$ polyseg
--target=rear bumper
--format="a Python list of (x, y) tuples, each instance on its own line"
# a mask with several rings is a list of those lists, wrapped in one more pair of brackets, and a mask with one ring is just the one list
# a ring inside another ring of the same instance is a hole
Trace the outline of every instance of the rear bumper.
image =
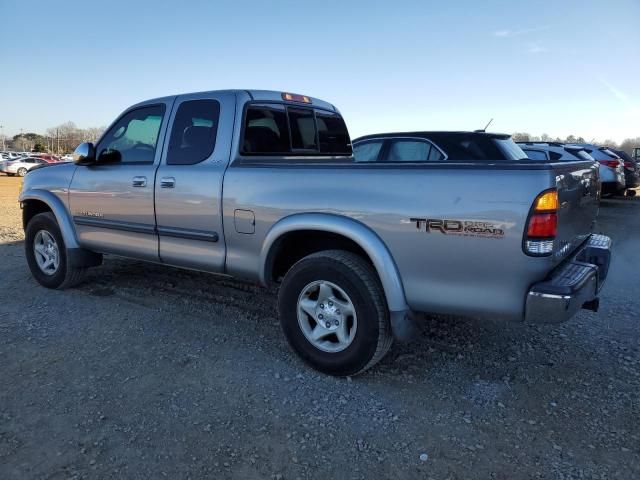
[(625, 179), (624, 174), (624, 170), (617, 168), (613, 168), (600, 164), (599, 169), (600, 181), (604, 184), (608, 183), (611, 184), (621, 184), (622, 188), (624, 188)]
[(525, 323), (560, 323), (566, 321), (582, 308), (586, 308), (597, 311), (598, 301), (598, 294), (604, 284), (608, 272), (611, 254), (611, 239), (603, 235), (591, 235), (573, 256), (554, 269), (546, 280), (533, 285), (528, 293), (525, 308)]
[(602, 182), (601, 186), (603, 194), (614, 194), (625, 191), (626, 186), (626, 182)]

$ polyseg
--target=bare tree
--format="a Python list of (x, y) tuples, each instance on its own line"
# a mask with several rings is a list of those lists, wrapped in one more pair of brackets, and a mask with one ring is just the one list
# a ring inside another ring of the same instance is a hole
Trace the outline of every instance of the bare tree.
[(47, 129), (46, 133), (48, 146), (50, 150), (56, 153), (65, 153), (73, 151), (80, 143), (91, 141), (94, 142), (98, 139), (105, 128), (103, 127), (93, 127), (85, 129), (78, 128), (74, 122), (69, 121), (54, 127)]
[(640, 148), (640, 137), (633, 138), (628, 138), (621, 142), (618, 149), (625, 151), (628, 155), (633, 156), (634, 152), (634, 148)]
[(600, 142), (597, 143), (600, 145), (607, 146), (609, 147), (616, 148), (618, 147), (618, 143), (614, 140), (610, 139), (605, 139), (604, 141)]
[(531, 141), (531, 136), (529, 133), (523, 132), (516, 132), (512, 134), (512, 139), (515, 141), (526, 142)]

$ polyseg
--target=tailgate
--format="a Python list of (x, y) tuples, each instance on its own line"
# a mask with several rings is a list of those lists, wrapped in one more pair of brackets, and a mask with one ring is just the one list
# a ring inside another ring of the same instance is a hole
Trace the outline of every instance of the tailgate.
[(599, 206), (599, 173), (598, 164), (594, 162), (564, 162), (553, 164), (559, 203), (558, 218), (558, 228), (556, 240), (554, 247), (554, 257), (558, 262), (570, 255), (592, 232), (594, 228)]

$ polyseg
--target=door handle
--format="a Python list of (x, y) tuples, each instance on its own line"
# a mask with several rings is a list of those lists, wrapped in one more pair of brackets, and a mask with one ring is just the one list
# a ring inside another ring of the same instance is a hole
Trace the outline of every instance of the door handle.
[(132, 184), (133, 187), (146, 187), (147, 182), (147, 178), (143, 176), (135, 176), (137, 177), (133, 177)]
[(161, 179), (161, 188), (174, 188), (175, 186), (175, 178), (173, 177), (164, 177), (162, 178)]

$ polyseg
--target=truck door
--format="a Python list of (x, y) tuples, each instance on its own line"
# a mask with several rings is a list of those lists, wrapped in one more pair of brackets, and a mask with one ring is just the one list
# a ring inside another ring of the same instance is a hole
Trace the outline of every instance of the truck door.
[(97, 162), (90, 166), (78, 166), (71, 182), (69, 193), (70, 206), (79, 242), (83, 247), (100, 252), (118, 254), (129, 257), (153, 261), (158, 261), (158, 246), (154, 210), (154, 177), (160, 161), (163, 139), (174, 97), (150, 104), (134, 107), (123, 114), (109, 129), (96, 146)]
[(159, 237), (159, 252), (161, 261), (167, 264), (211, 272), (223, 272), (225, 260), (225, 248), (222, 223), (222, 196), (223, 176), (229, 160), (235, 115), (235, 93), (218, 92), (185, 95), (177, 98), (170, 120), (168, 140), (165, 145), (161, 163), (156, 174), (155, 197), (157, 230)]

